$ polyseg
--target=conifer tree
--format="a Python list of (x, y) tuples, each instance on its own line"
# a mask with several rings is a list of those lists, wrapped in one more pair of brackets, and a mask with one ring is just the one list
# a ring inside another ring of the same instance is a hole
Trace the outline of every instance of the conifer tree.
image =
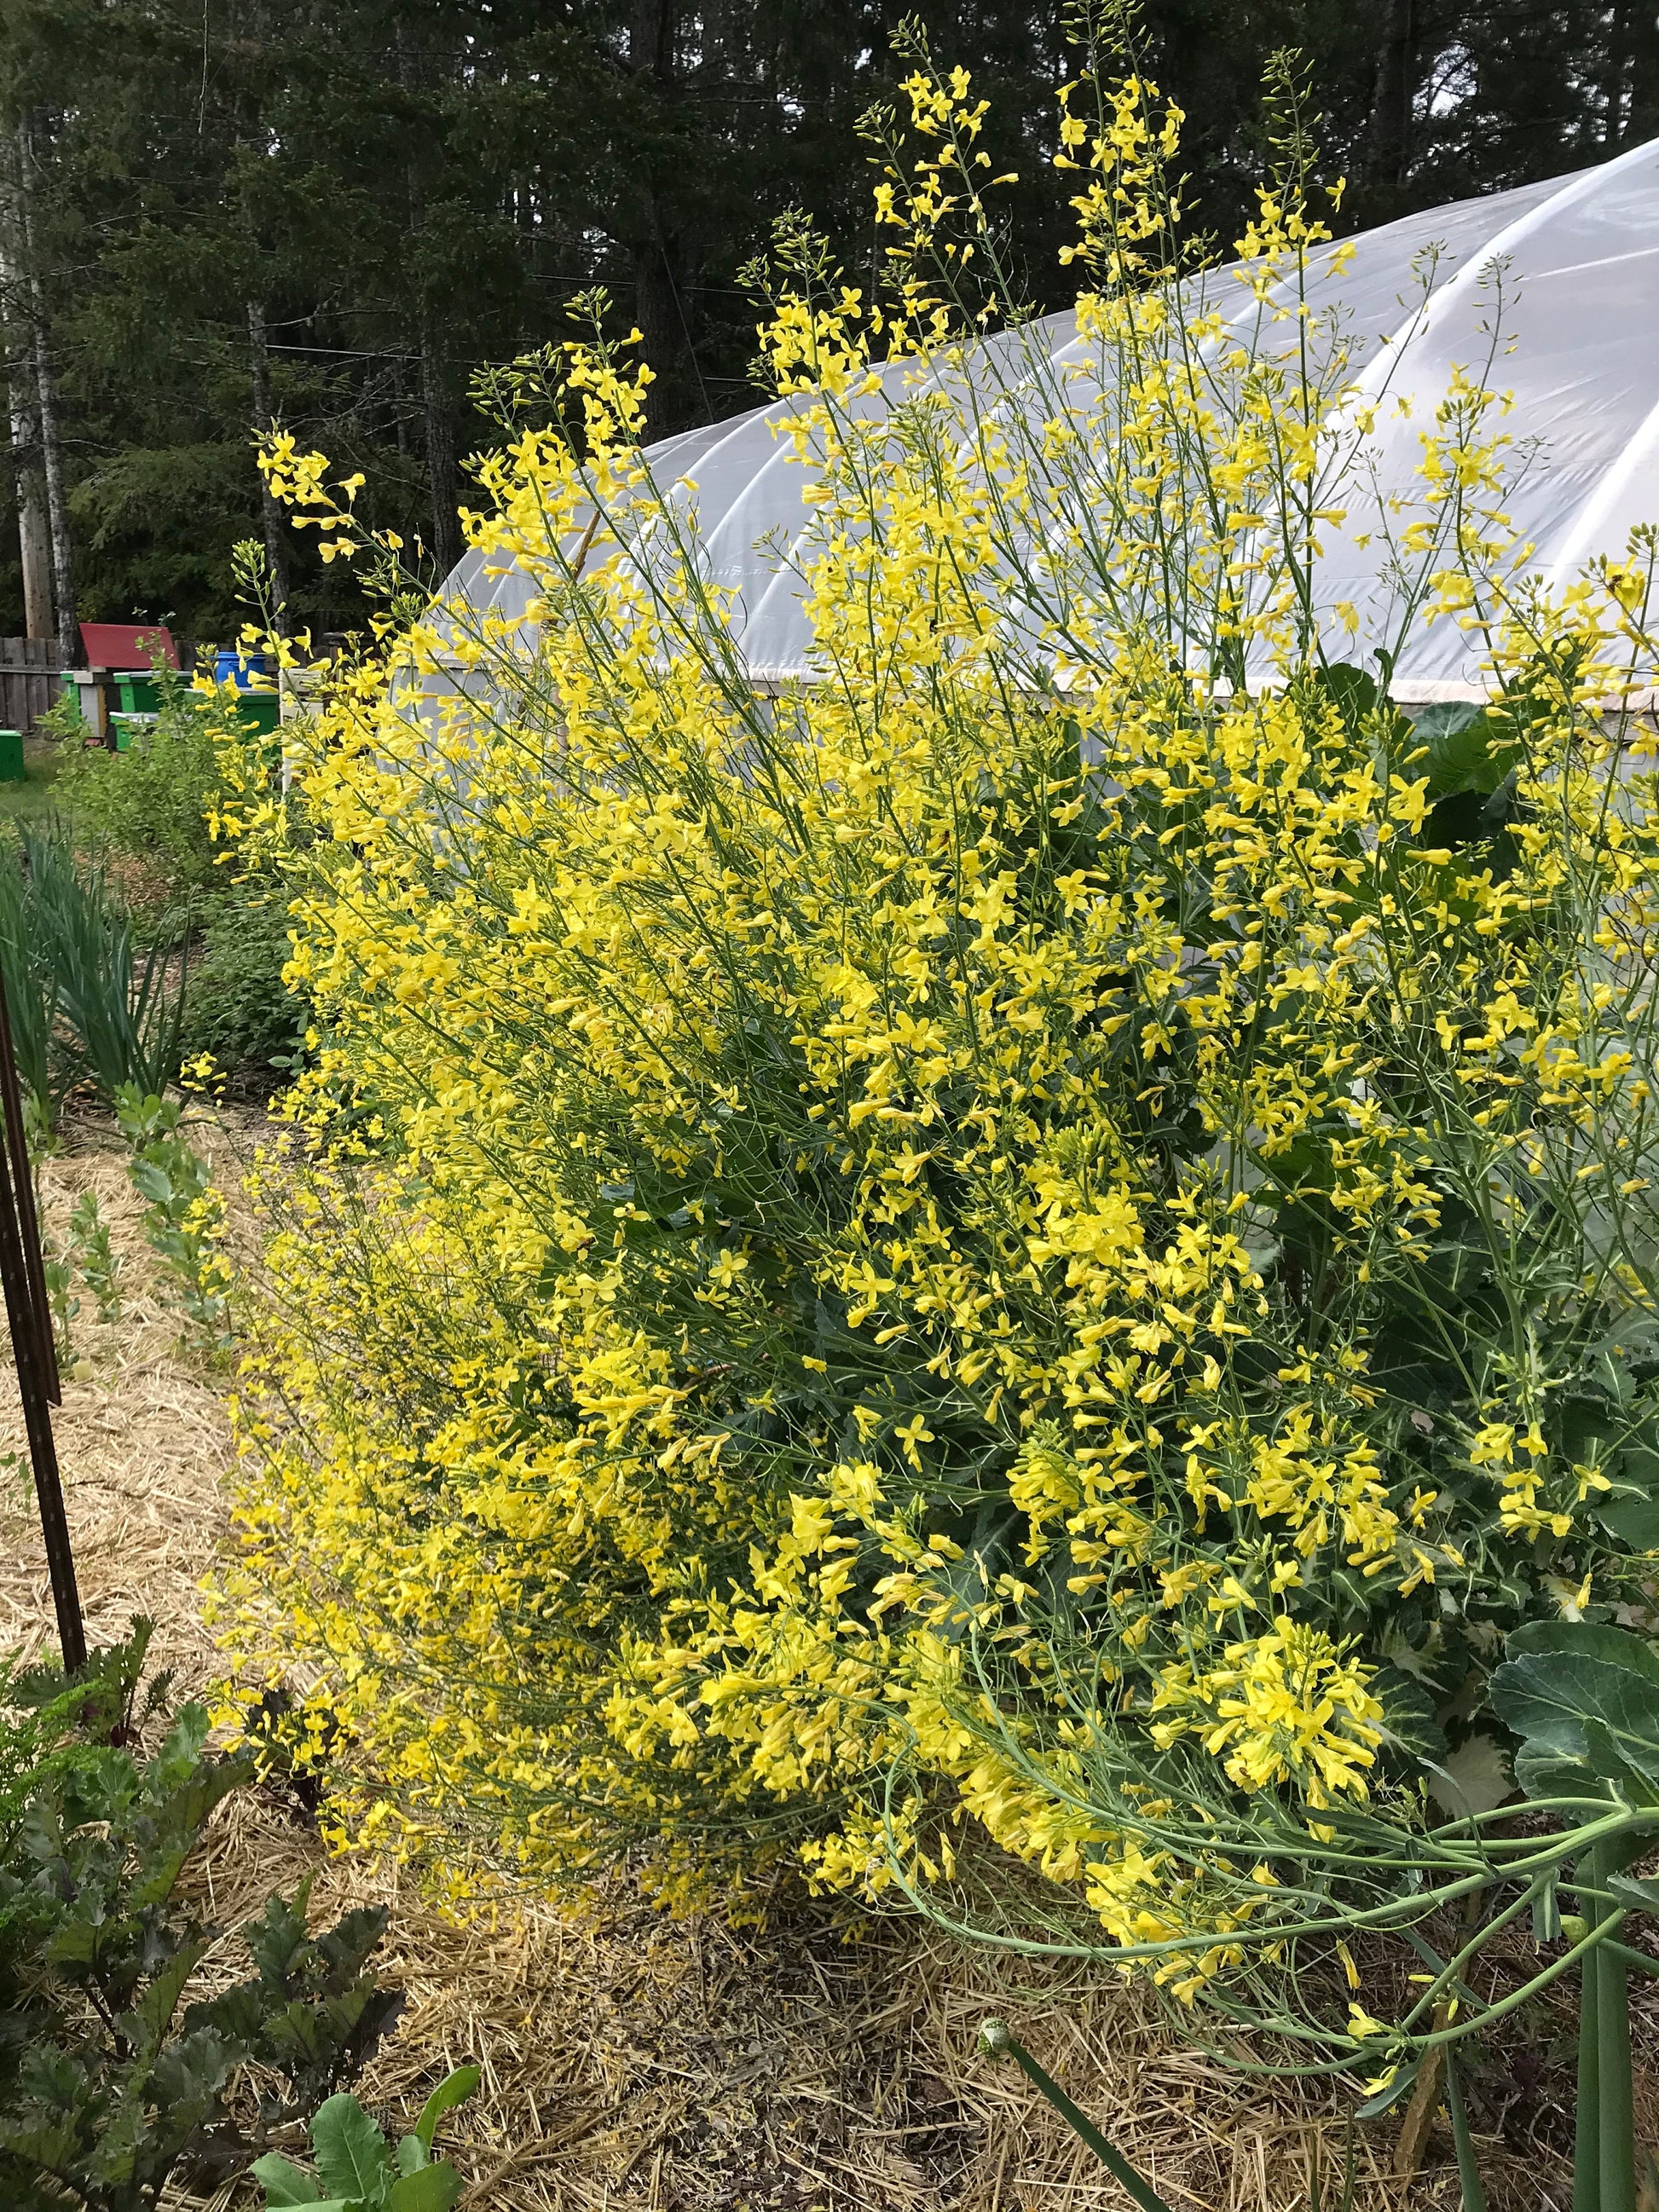
[[(338, 629), (362, 613), (351, 574), (279, 536), (252, 459), (255, 425), (276, 416), (368, 477), (385, 520), (422, 542), (434, 572), (456, 556), (467, 456), (489, 434), (467, 397), (473, 371), (566, 334), (570, 297), (601, 283), (653, 361), (651, 428), (664, 433), (748, 404), (754, 316), (738, 277), (783, 209), (801, 206), (856, 272), (876, 253), (855, 118), (896, 82), (890, 42), (903, 0), (7, 0), (0, 51), (0, 144), (19, 178), (0, 289), (15, 484), (0, 528), (0, 634), (24, 629), (21, 542), (46, 538), (81, 615), (173, 619), (185, 635), (224, 635), (240, 618), (229, 593), (230, 546), (264, 538), (295, 622)], [(1351, 179), (1344, 216), (1356, 226), (1596, 161), (1659, 130), (1659, 7), (1645, 0), (1143, 0), (1138, 21), (1150, 70), (1186, 111), (1192, 225), (1224, 242), (1247, 218), (1261, 149), (1260, 72), (1274, 50), (1301, 51), (1327, 168)], [(1051, 155), (1066, 0), (927, 0), (934, 50), (960, 59), (992, 103), (1000, 165), (1019, 173), (1007, 216), (1030, 304), (1058, 305), (1068, 213)]]

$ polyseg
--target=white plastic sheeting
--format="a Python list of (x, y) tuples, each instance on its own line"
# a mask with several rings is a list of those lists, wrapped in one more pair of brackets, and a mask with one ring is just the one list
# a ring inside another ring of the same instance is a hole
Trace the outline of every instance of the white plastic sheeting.
[[(1370, 439), (1380, 494), (1412, 499), (1423, 434), (1457, 367), (1481, 374), (1495, 326), (1506, 342), (1491, 380), (1515, 395), (1506, 428), (1518, 444), (1508, 511), (1519, 534), (1535, 548), (1530, 566), (1558, 587), (1597, 554), (1621, 555), (1632, 525), (1659, 519), (1659, 140), (1589, 171), (1409, 216), (1353, 239), (1346, 266), (1332, 270), (1333, 249), (1325, 249), (1313, 269), (1312, 304), (1341, 307), (1346, 347), (1363, 386), (1388, 389)], [(809, 676), (809, 636), (797, 579), (777, 556), (807, 528), (804, 471), (775, 428), (789, 403), (773, 401), (731, 421), (660, 442), (648, 454), (657, 482), (694, 508), (710, 579), (732, 592), (732, 628), (757, 686)], [(1480, 645), (1444, 619), (1417, 629), (1395, 668), (1395, 696), (1409, 702), (1476, 696)], [(1347, 601), (1361, 611), (1361, 634), (1343, 656), (1363, 659), (1385, 638), (1390, 591), (1380, 579), (1378, 551), (1330, 532), (1316, 592), (1325, 610)], [(1022, 375), (1051, 403), (1053, 380), (1030, 373), (1018, 349), (1036, 348), (1056, 373), (1093, 356), (1066, 313), (1031, 326), (1004, 343), (1008, 404)], [(444, 589), (477, 607), (520, 617), (531, 597), (527, 580), (514, 571), (489, 575), (476, 553), (460, 563)], [(917, 364), (907, 361), (887, 373), (893, 392), (913, 389)], [(1255, 313), (1248, 289), (1239, 287), (1237, 314)], [(1397, 396), (1413, 403), (1407, 417), (1393, 406)]]

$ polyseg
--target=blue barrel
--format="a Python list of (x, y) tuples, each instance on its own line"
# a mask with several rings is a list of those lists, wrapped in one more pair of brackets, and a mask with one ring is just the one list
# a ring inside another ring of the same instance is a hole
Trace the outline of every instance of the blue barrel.
[(237, 648), (221, 648), (215, 652), (213, 672), (216, 684), (234, 684), (239, 690), (267, 689), (270, 684), (272, 673), (269, 656), (262, 653), (244, 652)]

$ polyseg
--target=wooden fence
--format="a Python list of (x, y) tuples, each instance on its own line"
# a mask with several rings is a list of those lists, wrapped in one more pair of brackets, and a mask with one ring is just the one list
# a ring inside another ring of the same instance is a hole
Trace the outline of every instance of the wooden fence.
[(37, 720), (61, 696), (58, 647), (52, 640), (0, 637), (0, 727), (33, 733)]

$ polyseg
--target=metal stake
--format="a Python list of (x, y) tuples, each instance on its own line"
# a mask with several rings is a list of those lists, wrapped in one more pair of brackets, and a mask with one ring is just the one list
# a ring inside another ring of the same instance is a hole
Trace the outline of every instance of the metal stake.
[(63, 1402), (9, 1008), (0, 976), (0, 1105), (4, 1144), (0, 1144), (0, 1267), (64, 1668), (71, 1674), (85, 1666), (87, 1655), (84, 1626), (51, 1419), (51, 1407)]

